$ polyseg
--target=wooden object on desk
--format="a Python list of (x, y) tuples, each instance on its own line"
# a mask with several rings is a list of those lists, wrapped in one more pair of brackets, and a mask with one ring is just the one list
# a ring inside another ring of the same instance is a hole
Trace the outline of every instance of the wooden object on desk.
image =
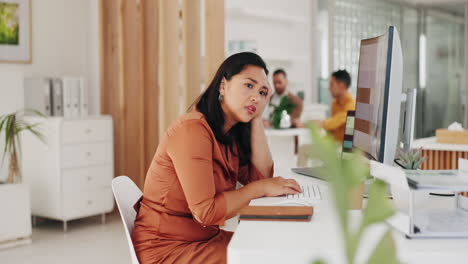
[[(458, 170), (458, 162), (459, 158), (468, 159), (468, 145), (462, 144), (454, 144), (438, 143), (436, 137), (432, 137), (430, 138), (424, 138), (415, 140), (413, 144), (413, 148), (422, 148), (422, 156), (427, 158), (425, 162), (421, 165), (421, 169), (426, 170)], [(463, 195), (468, 197), (468, 192), (464, 192)]]
[(247, 206), (239, 211), (240, 216), (239, 218), (240, 220), (259, 221), (310, 221), (313, 214), (313, 206)]
[(468, 130), (458, 131), (453, 131), (446, 129), (437, 129), (436, 132), (436, 143), (447, 144), (468, 144)]

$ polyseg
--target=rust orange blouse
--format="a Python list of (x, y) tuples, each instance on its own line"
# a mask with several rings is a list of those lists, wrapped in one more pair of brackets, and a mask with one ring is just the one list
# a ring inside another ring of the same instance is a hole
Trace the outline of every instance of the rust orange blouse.
[(236, 181), (245, 184), (265, 177), (251, 164), (239, 168), (239, 159), (228, 147), (217, 142), (213, 132), (202, 114), (196, 111), (183, 115), (168, 129), (158, 147), (146, 177), (143, 195), (137, 207), (138, 212), (132, 236), (136, 252), (141, 263), (225, 263), (227, 244), (232, 236), (231, 232), (220, 230), (219, 225), (223, 224), (226, 219), (226, 202), (223, 192), (235, 189)]

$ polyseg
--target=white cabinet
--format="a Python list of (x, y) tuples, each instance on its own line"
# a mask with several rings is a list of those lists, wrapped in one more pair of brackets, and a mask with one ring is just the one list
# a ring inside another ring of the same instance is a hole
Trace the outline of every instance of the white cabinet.
[(1, 212), (0, 223), (0, 249), (31, 243), (31, 238), (32, 232), (31, 228), (29, 188), (26, 184), (2, 184), (0, 187), (0, 208)]
[(41, 124), (37, 127), (46, 137), (46, 144), (26, 132), (22, 137), (22, 169), (24, 181), (29, 184), (31, 191), (31, 207), (32, 215), (64, 221), (64, 229), (67, 230), (67, 221), (80, 218), (101, 214), (104, 222), (105, 214), (113, 210), (114, 204), (111, 188), (111, 181), (114, 177), (113, 150), (113, 128), (111, 116), (97, 116), (84, 119), (67, 119), (59, 117), (37, 118), (31, 118), (27, 121)]

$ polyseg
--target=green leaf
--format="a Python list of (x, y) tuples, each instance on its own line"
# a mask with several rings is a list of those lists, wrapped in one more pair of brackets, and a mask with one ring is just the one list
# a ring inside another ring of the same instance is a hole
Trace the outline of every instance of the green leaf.
[(8, 115), (7, 118), (5, 130), (5, 153), (8, 153), (10, 150), (11, 146), (10, 146), (12, 138), (12, 134), (13, 134), (11, 127), (12, 127), (12, 115)]
[(282, 112), (286, 110), (287, 113), (290, 114), (296, 105), (291, 103), (288, 96), (283, 96), (285, 97), (282, 97), (280, 102), (278, 106), (275, 105), (270, 103), (270, 104), (274, 109), (271, 117), (272, 126), (275, 128), (279, 128), (282, 114)]
[(326, 264), (326, 262), (322, 260), (316, 260), (311, 264)]
[(23, 111), (23, 115), (29, 115), (33, 116), (46, 117), (44, 114), (39, 111), (38, 111), (34, 109), (24, 109)]
[(277, 109), (275, 110), (282, 112), (284, 110), (286, 110), (288, 114), (290, 114), (292, 110), (296, 105), (290, 102), (289, 97), (287, 96), (283, 96)]
[(28, 130), (32, 133), (44, 143), (48, 143), (46, 141), (46, 137), (40, 132), (32, 128)]
[(321, 136), (319, 130), (314, 125), (310, 125), (313, 145), (312, 146), (315, 154), (314, 156), (323, 162), (324, 165), (318, 172), (320, 176), (326, 178), (330, 183), (333, 194), (335, 206), (337, 207), (337, 211), (340, 218), (339, 221), (345, 235), (347, 235), (348, 225), (347, 227), (349, 203), (349, 196), (352, 187), (349, 185), (347, 173), (343, 173), (343, 167), (342, 169), (341, 159), (336, 150), (337, 146), (336, 142), (331, 138), (327, 136)]
[(419, 161), (417, 161), (412, 169), (418, 169), (425, 160), (426, 162), (426, 157), (422, 157)]
[(409, 160), (408, 154), (407, 156), (406, 154), (402, 156), (402, 160), (404, 164), (408, 164), (410, 159)]
[(40, 124), (30, 124), (24, 120), (24, 115), (27, 114), (32, 115), (45, 116), (39, 112), (35, 110), (28, 109), (18, 111), (11, 114), (5, 115), (0, 116), (0, 134), (4, 133), (4, 144), (2, 159), (2, 164), (4, 163), (6, 156), (10, 156), (16, 153), (21, 151), (21, 144), (19, 134), (24, 131), (29, 131), (45, 143), (45, 138), (43, 134), (35, 128)]
[[(363, 211), (363, 218), (358, 230), (350, 230), (349, 216), (350, 200), (350, 196), (353, 190), (369, 176), (369, 168), (362, 160), (362, 156), (357, 153), (352, 154), (350, 159), (342, 160), (340, 155), (337, 151), (340, 147), (335, 140), (328, 136), (322, 136), (319, 130), (312, 123), (311, 127), (312, 147), (310, 153), (311, 157), (319, 159), (323, 162), (323, 167), (318, 171), (320, 175), (329, 181), (331, 192), (338, 216), (339, 223), (341, 228), (347, 262), (349, 264), (353, 263), (363, 234), (369, 225), (381, 222), (394, 214), (393, 208), (387, 196), (387, 185), (382, 181), (376, 179), (370, 188), (368, 203), (366, 207)], [(387, 251), (389, 242), (391, 246), (391, 237), (389, 233), (377, 246), (372, 256), (372, 263), (398, 263), (379, 261), (382, 254), (390, 254), (389, 260), (396, 260), (396, 256), (394, 251)], [(324, 263), (317, 260), (313, 263)]]
[(6, 119), (4, 115), (0, 116), (0, 132), (1, 132), (4, 125), (6, 121)]
[(341, 161), (343, 168), (343, 172), (345, 172), (347, 176), (342, 178), (347, 179), (352, 188), (356, 187), (358, 185), (363, 183), (368, 175), (370, 174), (368, 165), (365, 164), (362, 159), (357, 154), (353, 153), (353, 154), (347, 156), (350, 158), (344, 159)]
[(364, 210), (364, 215), (363, 220), (362, 227), (365, 228), (370, 225), (376, 223), (383, 221), (393, 215), (395, 212), (391, 203), (387, 196), (387, 185), (383, 181), (376, 179), (370, 187), (369, 194), (368, 202), (366, 207)]
[(387, 231), (379, 242), (371, 255), (366, 263), (369, 264), (398, 264), (399, 262), (396, 256), (396, 250), (393, 238), (392, 237), (391, 231)]

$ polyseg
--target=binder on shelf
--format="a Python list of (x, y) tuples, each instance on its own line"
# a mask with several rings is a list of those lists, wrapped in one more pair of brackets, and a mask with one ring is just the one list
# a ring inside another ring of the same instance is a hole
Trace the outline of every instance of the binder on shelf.
[(52, 115), (55, 116), (62, 116), (64, 115), (63, 104), (63, 89), (61, 81), (57, 79), (53, 79), (51, 82), (52, 88), (52, 109)]
[(63, 115), (65, 118), (69, 118), (73, 117), (72, 106), (72, 95), (69, 82), (67, 78), (58, 78), (53, 81), (61, 82), (60, 83), (62, 84), (62, 88), (63, 94), (62, 92), (63, 98)]
[(26, 109), (32, 109), (38, 111), (47, 116), (51, 116), (53, 114), (52, 107), (53, 107), (52, 102), (51, 87), (50, 78), (38, 77), (35, 78), (29, 77), (24, 79), (24, 104)]
[(63, 77), (62, 80), (63, 86), (63, 90), (64, 102), (66, 102), (67, 111), (63, 112), (65, 117), (74, 118), (80, 117), (80, 79), (72, 77)]
[(80, 79), (78, 78), (73, 78), (72, 93), (72, 116), (75, 117), (80, 117)]
[(86, 81), (84, 78), (80, 78), (80, 111), (81, 117), (87, 117), (88, 115), (88, 93), (87, 88)]

